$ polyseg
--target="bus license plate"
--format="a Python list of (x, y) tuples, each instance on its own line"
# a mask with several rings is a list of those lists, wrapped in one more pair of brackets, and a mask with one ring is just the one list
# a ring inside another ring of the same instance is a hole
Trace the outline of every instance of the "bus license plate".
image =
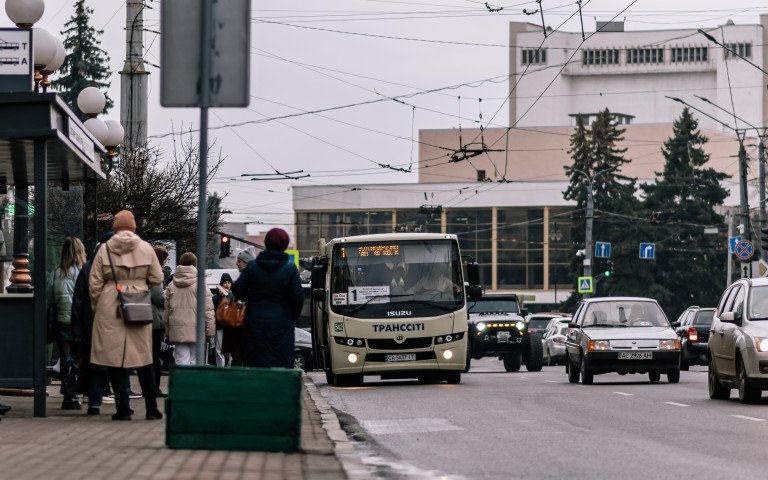
[(631, 360), (641, 360), (652, 359), (652, 352), (620, 352), (618, 355), (618, 359)]
[(412, 361), (416, 361), (416, 354), (410, 353), (412, 354), (393, 354), (385, 355), (385, 362), (391, 362)]
[(503, 343), (509, 343), (510, 333), (509, 331), (500, 331), (498, 332), (497, 333), (497, 341)]

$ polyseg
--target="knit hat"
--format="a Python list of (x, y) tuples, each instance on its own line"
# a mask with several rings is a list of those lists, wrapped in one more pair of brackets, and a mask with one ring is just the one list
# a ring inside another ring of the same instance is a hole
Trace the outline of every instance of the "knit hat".
[(246, 264), (255, 258), (255, 256), (252, 251), (251, 249), (247, 249), (238, 253), (237, 257), (237, 261), (238, 260), (245, 262)]
[(221, 285), (225, 284), (223, 283), (228, 281), (228, 282), (232, 283), (232, 278), (230, 274), (228, 273), (223, 273), (221, 276), (220, 282), (219, 285)]
[(282, 252), (286, 250), (289, 244), (289, 237), (288, 233), (284, 230), (280, 228), (271, 228), (267, 233), (264, 240), (265, 246), (267, 249)]
[(115, 233), (122, 230), (129, 230), (135, 232), (137, 227), (134, 216), (129, 210), (123, 210), (115, 214), (112, 229)]

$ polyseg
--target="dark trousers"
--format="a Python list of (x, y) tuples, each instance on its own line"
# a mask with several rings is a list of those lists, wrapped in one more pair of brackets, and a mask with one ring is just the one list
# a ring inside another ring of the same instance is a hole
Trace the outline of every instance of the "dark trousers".
[(164, 329), (152, 330), (152, 347), (153, 367), (155, 386), (155, 392), (160, 393), (160, 384), (162, 371), (160, 358), (161, 350), (161, 344), (164, 337)]
[[(127, 369), (114, 367), (108, 367), (107, 370), (110, 381), (114, 390), (116, 407), (118, 415), (131, 415), (130, 404), (128, 391), (130, 383), (129, 378), (129, 373)], [(147, 413), (158, 411), (157, 407), (155, 386), (154, 371), (153, 365), (151, 364), (136, 369), (137, 374), (144, 399)]]

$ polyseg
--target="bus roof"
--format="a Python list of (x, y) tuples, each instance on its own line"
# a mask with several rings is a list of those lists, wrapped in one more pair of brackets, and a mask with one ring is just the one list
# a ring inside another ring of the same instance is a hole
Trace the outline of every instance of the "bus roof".
[(335, 238), (327, 242), (326, 246), (331, 246), (332, 244), (346, 242), (362, 242), (366, 243), (371, 242), (394, 241), (399, 240), (441, 240), (445, 239), (456, 240), (457, 236), (454, 234), (428, 233), (402, 233), (395, 232), (391, 233), (360, 235)]

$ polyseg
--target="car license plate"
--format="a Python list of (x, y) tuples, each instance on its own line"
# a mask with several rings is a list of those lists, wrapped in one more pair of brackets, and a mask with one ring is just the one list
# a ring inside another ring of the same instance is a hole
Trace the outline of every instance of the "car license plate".
[(510, 335), (510, 331), (501, 331), (497, 332), (497, 340), (498, 342), (507, 343), (509, 342)]
[(388, 362), (414, 361), (416, 360), (416, 354), (410, 353), (412, 354), (393, 354), (385, 355), (385, 361)]
[(652, 352), (620, 352), (618, 355), (618, 359), (633, 360), (641, 360), (652, 359)]

